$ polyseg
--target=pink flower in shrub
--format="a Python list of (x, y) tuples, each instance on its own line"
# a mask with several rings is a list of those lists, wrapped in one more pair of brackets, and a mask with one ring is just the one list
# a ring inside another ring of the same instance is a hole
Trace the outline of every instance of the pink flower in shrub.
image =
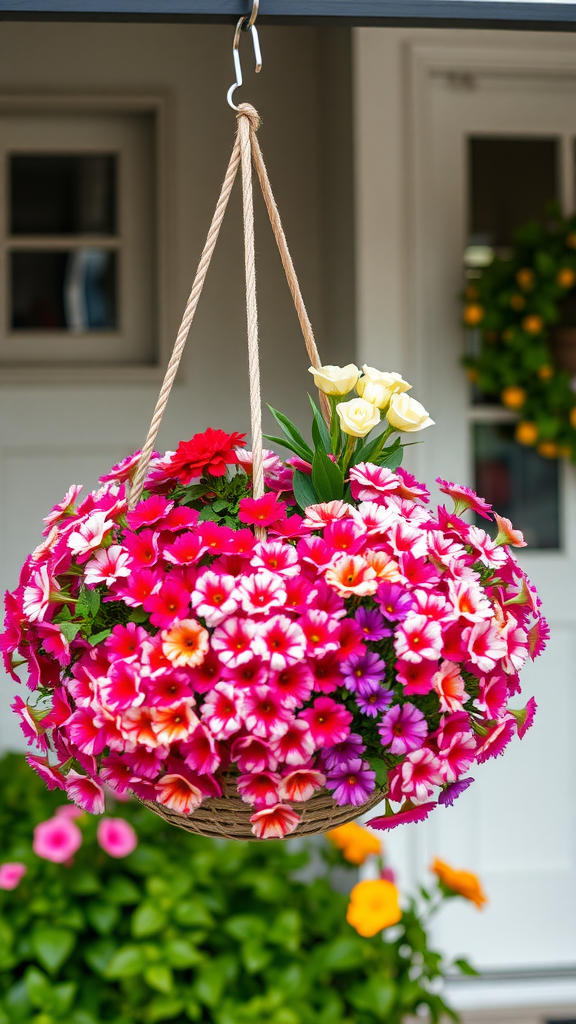
[(16, 888), (25, 874), (27, 870), (26, 866), (22, 863), (18, 862), (6, 862), (0, 865), (0, 889), (5, 890), (12, 890)]
[(64, 863), (72, 858), (82, 844), (83, 839), (81, 831), (75, 823), (67, 816), (60, 815), (42, 822), (35, 827), (33, 838), (33, 850), (40, 857), (55, 863)]
[(122, 858), (128, 856), (136, 848), (138, 841), (136, 833), (131, 824), (122, 818), (112, 818), (104, 817), (99, 821), (97, 829), (97, 840), (102, 849), (110, 856), (116, 858)]

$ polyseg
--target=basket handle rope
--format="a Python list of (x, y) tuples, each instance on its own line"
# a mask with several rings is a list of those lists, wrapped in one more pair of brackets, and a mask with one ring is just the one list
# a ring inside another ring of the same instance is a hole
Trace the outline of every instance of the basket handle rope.
[[(321, 363), (310, 320), (307, 313), (256, 133), (261, 121), (257, 112), (250, 104), (240, 104), (237, 115), (238, 127), (232, 152), (218, 201), (175, 343), (130, 491), (128, 506), (133, 509), (141, 496), (158, 433), (204, 284), (239, 167), (242, 175), (248, 349), (253, 467), (253, 494), (256, 499), (264, 494), (263, 451), (256, 287), (252, 168), (254, 164), (302, 331), (309, 359), (314, 367), (319, 367)], [(325, 395), (320, 393), (321, 410), (326, 419), (329, 415), (329, 406)]]

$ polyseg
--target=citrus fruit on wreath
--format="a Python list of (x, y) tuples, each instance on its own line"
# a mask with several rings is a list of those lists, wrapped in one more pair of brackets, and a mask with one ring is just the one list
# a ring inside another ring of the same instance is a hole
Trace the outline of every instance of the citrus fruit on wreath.
[(495, 398), (518, 416), (514, 437), (520, 444), (534, 447), (545, 458), (567, 457), (576, 462), (576, 215), (566, 219), (554, 211), (551, 220), (544, 225), (533, 220), (516, 230), (512, 249), (503, 256), (498, 255), (471, 280), (464, 294), (463, 323), (472, 333), (471, 353), (464, 360), (469, 377), (483, 397)]

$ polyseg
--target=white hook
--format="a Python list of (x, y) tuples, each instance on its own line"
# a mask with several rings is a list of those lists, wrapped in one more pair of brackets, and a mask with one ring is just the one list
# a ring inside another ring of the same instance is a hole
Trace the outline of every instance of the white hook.
[(254, 50), (256, 64), (255, 69), (256, 73), (260, 73), (262, 66), (262, 57), (258, 33), (255, 23), (258, 14), (259, 0), (253, 0), (253, 4), (251, 14), (242, 16), (237, 23), (233, 42), (233, 57), (236, 80), (227, 92), (227, 101), (231, 108), (237, 111), (239, 109), (233, 101), (233, 95), (237, 88), (241, 87), (243, 83), (243, 79), (239, 49), (242, 30), (251, 32)]

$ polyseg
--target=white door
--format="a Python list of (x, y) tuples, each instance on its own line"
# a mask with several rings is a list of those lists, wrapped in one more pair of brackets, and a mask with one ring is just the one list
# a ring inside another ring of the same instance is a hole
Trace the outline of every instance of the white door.
[[(490, 897), (490, 906), (483, 914), (455, 904), (444, 914), (438, 930), (444, 949), (468, 954), (477, 965), (490, 969), (562, 966), (576, 961), (576, 744), (574, 733), (576, 714), (576, 474), (573, 466), (546, 466), (542, 485), (540, 458), (532, 453), (532, 480), (522, 492), (507, 496), (516, 506), (516, 518), (526, 518), (535, 546), (520, 553), (519, 559), (538, 589), (553, 633), (546, 654), (523, 672), (524, 695), (535, 694), (539, 709), (535, 725), (522, 742), (513, 742), (503, 756), (474, 770), (476, 782), (452, 809), (437, 809), (425, 827), (412, 831), (414, 861), (421, 870), (435, 856), (478, 872)], [(418, 67), (414, 82), (420, 97), (414, 124), (415, 189), (413, 194), (415, 275), (412, 281), (417, 293), (416, 337), (418, 392), (438, 423), (414, 455), (424, 479), (433, 475), (474, 484), (474, 458), (485, 471), (486, 459), (498, 462), (504, 444), (506, 459), (522, 458), (522, 451), (506, 441), (499, 408), (473, 405), (459, 360), (464, 348), (457, 296), (463, 285), (463, 252), (469, 242), (492, 242), (489, 237), (469, 239), (476, 218), (484, 216), (501, 184), (480, 180), (487, 167), (486, 145), (506, 173), (502, 143), (533, 142), (524, 151), (523, 173), (532, 186), (540, 174), (542, 161), (566, 211), (574, 209), (576, 114), (576, 80), (556, 74), (501, 67), (495, 54), (492, 67), (476, 71)], [(478, 189), (484, 192), (478, 215)], [(512, 208), (518, 196), (511, 195), (508, 202)], [(510, 471), (509, 488), (517, 486)]]

